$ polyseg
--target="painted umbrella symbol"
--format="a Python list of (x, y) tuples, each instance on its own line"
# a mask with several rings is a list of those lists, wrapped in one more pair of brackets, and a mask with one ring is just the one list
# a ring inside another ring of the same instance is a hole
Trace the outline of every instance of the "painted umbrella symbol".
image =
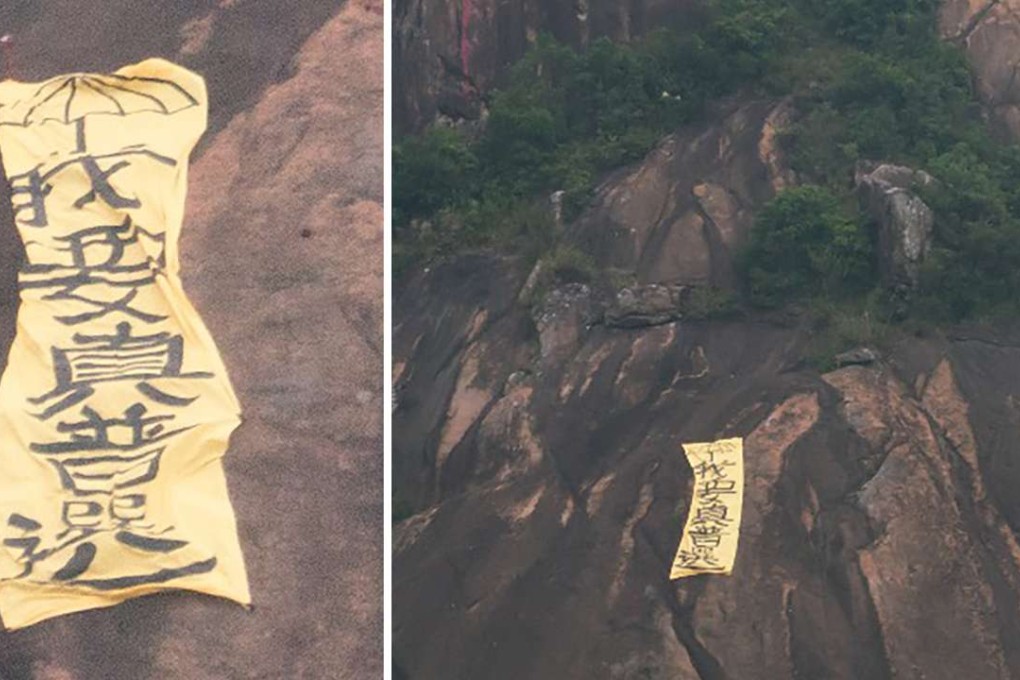
[(0, 125), (14, 125), (26, 127), (53, 121), (76, 126), (77, 152), (85, 152), (85, 118), (95, 115), (109, 115), (124, 116), (145, 112), (152, 112), (169, 115), (198, 105), (199, 101), (184, 88), (173, 81), (148, 77), (131, 77), (114, 74), (105, 75), (77, 74), (52, 79), (43, 83), (29, 99), (9, 107)]

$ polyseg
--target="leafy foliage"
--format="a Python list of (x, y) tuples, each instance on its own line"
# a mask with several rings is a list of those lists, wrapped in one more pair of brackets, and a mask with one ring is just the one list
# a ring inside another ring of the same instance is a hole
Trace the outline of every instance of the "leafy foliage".
[(835, 196), (824, 187), (806, 186), (786, 190), (765, 206), (759, 214), (751, 234), (750, 242), (742, 255), (742, 268), (745, 273), (750, 301), (759, 306), (777, 306), (789, 300), (821, 295), (830, 298), (844, 297), (868, 289), (873, 278), (873, 247), (859, 222), (846, 213)]
[[(594, 41), (585, 52), (577, 52), (544, 36), (512, 70), (507, 86), (492, 96), (485, 130), (474, 137), (451, 128), (432, 128), (421, 136), (404, 139), (394, 148), (394, 195), (396, 239), (406, 262), (483, 243), (511, 250), (504, 230), (479, 224), (472, 216), (485, 207), (512, 201), (536, 202), (538, 196), (562, 189), (564, 219), (574, 219), (586, 205), (599, 174), (642, 157), (664, 134), (702, 115), (706, 102), (759, 78), (782, 49), (785, 32), (781, 29), (789, 10), (774, 0), (714, 0), (694, 30), (683, 34), (662, 30), (636, 45), (617, 45), (605, 38)], [(459, 227), (472, 221), (479, 228), (467, 239)], [(427, 220), (432, 231), (426, 235), (411, 226)], [(435, 234), (454, 228), (458, 233)]]
[(488, 101), (490, 116), (481, 133), (437, 128), (397, 144), (394, 158), (396, 251), (404, 264), (476, 246), (541, 256), (558, 248), (546, 196), (562, 189), (563, 218), (571, 220), (584, 210), (599, 174), (642, 157), (662, 135), (702, 116), (707, 104), (738, 91), (794, 97), (799, 119), (782, 137), (789, 160), (806, 186), (780, 195), (762, 211), (741, 264), (750, 304), (774, 306), (824, 293), (852, 304), (877, 297), (872, 226), (853, 209), (853, 171), (860, 160), (884, 160), (927, 170), (939, 183), (923, 195), (936, 214), (935, 243), (910, 311), (916, 318), (953, 319), (1020, 312), (1020, 207), (1020, 150), (993, 141), (986, 128), (963, 54), (940, 40), (937, 31), (938, 0), (708, 0), (682, 31), (658, 31), (629, 46), (596, 39), (585, 51), (575, 51), (544, 36), (514, 68), (505, 87)]
[(857, 45), (867, 47), (880, 44), (908, 40), (925, 40), (934, 30), (935, 14), (940, 3), (936, 0), (822, 0), (816, 4), (827, 29), (837, 37)]
[(398, 222), (412, 216), (430, 216), (441, 208), (458, 203), (474, 193), (476, 175), (479, 163), (477, 156), (466, 140), (454, 130), (441, 127), (433, 127), (420, 137), (411, 137), (393, 148), (393, 185), (394, 207)]
[[(936, 216), (934, 252), (926, 263), (920, 289), (912, 302), (912, 315), (945, 321), (1018, 312), (1020, 297), (1020, 224), (1014, 216), (1020, 206), (1020, 151), (993, 141), (984, 124), (964, 56), (956, 49), (939, 41), (931, 19), (935, 9), (923, 3), (899, 3), (902, 24), (913, 27), (898, 37), (885, 37), (865, 50), (843, 44), (839, 49), (843, 56), (818, 73), (812, 87), (799, 93), (800, 122), (787, 132), (786, 144), (793, 166), (802, 178), (821, 184), (848, 201), (855, 163), (865, 159), (881, 159), (927, 170), (939, 183), (922, 194)], [(842, 30), (838, 35), (852, 43), (869, 42)], [(855, 6), (850, 0), (831, 1), (828, 6)], [(884, 23), (886, 33), (899, 23)]]

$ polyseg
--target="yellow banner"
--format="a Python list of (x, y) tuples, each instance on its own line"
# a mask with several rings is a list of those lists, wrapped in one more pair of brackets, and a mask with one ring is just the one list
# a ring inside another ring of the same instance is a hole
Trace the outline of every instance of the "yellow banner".
[(178, 242), (183, 220), (188, 156), (207, 125), (207, 94), (200, 76), (162, 60), (152, 59), (111, 74), (72, 74), (37, 83), (0, 82), (0, 150), (12, 193), (16, 226), (25, 246), (26, 261), (19, 276), (20, 300), (16, 335), (0, 385), (0, 614), (7, 629), (19, 628), (64, 613), (112, 605), (131, 597), (171, 588), (193, 590), (249, 603), (248, 585), (221, 462), (231, 433), (239, 423), (240, 407), (210, 334), (185, 296), (179, 276)]
[(683, 534), (672, 566), (670, 580), (701, 574), (732, 574), (737, 550), (741, 517), (744, 480), (742, 439), (735, 438), (709, 443), (685, 444), (684, 449), (694, 475), (694, 492)]

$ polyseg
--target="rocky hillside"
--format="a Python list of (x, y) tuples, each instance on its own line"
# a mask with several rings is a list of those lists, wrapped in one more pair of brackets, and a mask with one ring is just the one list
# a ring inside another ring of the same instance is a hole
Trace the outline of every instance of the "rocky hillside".
[[(783, 311), (722, 320), (705, 313), (705, 287), (733, 288), (735, 255), (763, 206), (781, 190), (800, 182), (776, 139), (792, 113), (787, 101), (736, 99), (703, 124), (688, 126), (662, 140), (642, 162), (604, 177), (588, 210), (563, 228), (562, 240), (614, 275), (607, 280), (551, 283), (522, 258), (466, 254), (409, 275), (395, 302), (394, 489), (406, 517), (395, 529), (395, 663), (404, 678), (687, 678), (700, 680), (1020, 678), (1020, 507), (1014, 489), (1018, 479), (1020, 329), (1010, 324), (952, 326), (897, 334), (882, 353), (864, 348), (835, 357), (823, 371), (804, 359), (819, 340), (810, 319)], [(744, 437), (748, 486), (734, 576), (667, 579), (688, 507), (692, 477), (679, 445), (734, 436)], [(878, 271), (887, 287), (910, 289), (930, 245), (932, 212), (917, 192), (934, 180), (909, 168), (878, 162), (860, 166), (854, 181), (862, 209), (878, 224), (882, 258)], [(1005, 134), (1014, 124), (1009, 40), (1020, 34), (1019, 3), (948, 3), (942, 9), (942, 33), (965, 47), (990, 116)]]
[(509, 3), (490, 0), (394, 0), (394, 125), (396, 134), (419, 130), (437, 116), (478, 118), (483, 95), (500, 81), (507, 67), (520, 58), (540, 33), (548, 33), (571, 45), (582, 46), (601, 36), (626, 41), (675, 19), (678, 9), (696, 5), (690, 0), (678, 3), (659, 0), (556, 0), (552, 1), (518, 0)]
[(1015, 0), (949, 0), (944, 3), (939, 26), (944, 38), (961, 46), (966, 52), (974, 70), (980, 93), (994, 118), (1004, 130), (1015, 138), (1020, 138), (1020, 87), (1015, 78), (1017, 64), (1014, 56), (1020, 46), (1020, 3)]
[[(242, 403), (244, 423), (234, 435), (224, 463), (254, 597), (254, 610), (190, 593), (140, 598), (114, 608), (61, 617), (15, 633), (0, 634), (0, 678), (7, 680), (80, 680), (104, 678), (356, 678), (382, 676), (381, 412), (382, 318), (382, 8), (379, 2), (243, 0), (176, 2), (105, 0), (98, 2), (15, 2), (0, 3), (0, 31), (15, 34), (17, 76), (36, 80), (68, 71), (111, 70), (148, 56), (164, 56), (197, 70), (209, 82), (212, 126), (192, 162), (187, 216), (181, 241), (184, 286), (218, 344)], [(14, 331), (18, 243), (5, 190), (0, 198), (0, 355), (5, 357)]]
[[(688, 24), (698, 14), (698, 0), (669, 3), (658, 0), (629, 0), (625, 2), (595, 0), (540, 2), (521, 0), (501, 4), (488, 0), (394, 0), (394, 122), (397, 135), (417, 131), (440, 116), (472, 119), (480, 116), (483, 97), (504, 78), (507, 68), (523, 55), (540, 33), (547, 33), (568, 44), (581, 47), (604, 35), (616, 41), (630, 41), (659, 26)], [(988, 106), (1011, 132), (1020, 135), (1020, 93), (1014, 75), (1016, 50), (1020, 40), (1016, 29), (1020, 4), (1014, 0), (944, 0), (939, 25), (944, 38), (966, 49)]]

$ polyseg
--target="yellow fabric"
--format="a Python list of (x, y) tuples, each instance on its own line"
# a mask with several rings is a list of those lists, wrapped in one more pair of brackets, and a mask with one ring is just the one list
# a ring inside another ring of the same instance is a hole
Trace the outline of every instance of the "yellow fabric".
[(672, 567), (670, 578), (675, 579), (701, 574), (732, 574), (737, 550), (741, 517), (744, 480), (742, 439), (735, 438), (708, 443), (686, 444), (683, 447), (694, 474), (694, 492), (683, 534)]
[(69, 612), (112, 605), (131, 597), (167, 589), (188, 589), (250, 603), (247, 581), (221, 462), (230, 435), (239, 423), (240, 407), (210, 334), (185, 296), (178, 273), (178, 241), (182, 225), (189, 154), (207, 126), (207, 95), (200, 76), (163, 60), (151, 59), (109, 75), (73, 74), (38, 83), (0, 82), (0, 150), (10, 183), (17, 227), (25, 246), (17, 330), (0, 386), (0, 612), (6, 628), (17, 628)]

